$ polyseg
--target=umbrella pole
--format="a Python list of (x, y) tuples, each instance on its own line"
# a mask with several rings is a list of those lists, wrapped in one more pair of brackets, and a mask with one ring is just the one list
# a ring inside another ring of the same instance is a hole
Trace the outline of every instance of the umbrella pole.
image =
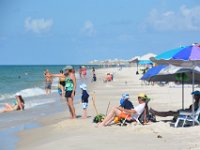
[[(192, 92), (194, 92), (194, 82), (195, 78), (194, 69), (194, 64), (193, 64), (192, 77)], [(194, 118), (194, 97), (192, 95), (192, 108), (193, 122), (193, 127), (195, 125)]]
[(184, 76), (184, 73), (182, 73), (182, 108), (184, 111), (184, 78), (183, 80)]

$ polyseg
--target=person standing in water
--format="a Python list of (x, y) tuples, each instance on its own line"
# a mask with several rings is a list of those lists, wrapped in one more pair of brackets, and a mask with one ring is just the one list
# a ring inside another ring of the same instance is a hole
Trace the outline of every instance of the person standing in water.
[(53, 80), (53, 79), (50, 72), (49, 72), (47, 68), (45, 72), (44, 71), (45, 83), (45, 90), (47, 95), (51, 93), (51, 88)]
[(74, 106), (73, 101), (74, 103), (74, 99), (76, 87), (76, 78), (74, 73), (73, 72), (73, 67), (71, 66), (67, 66), (65, 69), (67, 75), (65, 81), (65, 97), (67, 101), (68, 106), (71, 114), (72, 119), (75, 119), (76, 117), (75, 109)]
[[(76, 117), (75, 109), (74, 106), (73, 101), (74, 103), (74, 99), (76, 87), (76, 78), (74, 73), (73, 72), (73, 68), (72, 66), (68, 66), (64, 69), (65, 71), (65, 88), (64, 86), (65, 92), (65, 97), (67, 102), (67, 106), (68, 105), (72, 120), (73, 119), (77, 118)], [(56, 77), (63, 77), (64, 79), (64, 76), (60, 74), (51, 74), (51, 76)]]
[(60, 88), (62, 92), (62, 96), (66, 95), (65, 94), (65, 89), (64, 91), (65, 85), (65, 79), (66, 77), (63, 71), (64, 70), (60, 70), (60, 74), (61, 76), (59, 78), (59, 88)]

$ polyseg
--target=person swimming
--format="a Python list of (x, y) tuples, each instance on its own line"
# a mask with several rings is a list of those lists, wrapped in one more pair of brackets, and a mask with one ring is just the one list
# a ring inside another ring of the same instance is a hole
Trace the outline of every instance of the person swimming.
[(0, 113), (8, 112), (15, 111), (21, 111), (19, 110), (23, 111), (25, 107), (25, 103), (23, 98), (22, 98), (21, 94), (17, 93), (16, 94), (16, 100), (14, 100), (12, 104), (10, 104), (6, 103), (5, 105), (5, 109), (0, 111)]

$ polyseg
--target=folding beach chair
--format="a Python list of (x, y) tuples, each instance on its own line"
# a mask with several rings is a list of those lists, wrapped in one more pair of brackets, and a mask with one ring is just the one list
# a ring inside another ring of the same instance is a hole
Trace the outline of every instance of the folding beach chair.
[[(131, 118), (131, 121), (136, 121), (138, 123), (136, 124), (142, 125), (142, 124), (139, 120), (139, 118), (141, 114), (136, 118), (134, 117)], [(120, 126), (123, 126), (127, 120), (129, 116), (128, 114), (126, 117), (122, 122)]]
[(184, 112), (184, 111), (179, 113), (179, 118), (178, 116), (177, 120), (175, 124), (175, 127), (178, 127), (179, 122), (182, 121), (183, 121), (183, 122), (182, 126), (183, 128), (187, 121), (188, 122), (193, 122), (193, 119), (195, 123), (199, 125), (200, 125), (200, 105), (199, 107), (193, 116), (192, 112)]

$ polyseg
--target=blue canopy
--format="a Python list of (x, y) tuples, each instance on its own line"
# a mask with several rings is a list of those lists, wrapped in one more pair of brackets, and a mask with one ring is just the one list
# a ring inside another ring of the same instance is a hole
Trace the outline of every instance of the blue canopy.
[(172, 57), (183, 49), (188, 47), (190, 46), (183, 46), (185, 47), (181, 47), (170, 50), (161, 54), (156, 56), (155, 59), (158, 60), (162, 60), (160, 59), (167, 60), (168, 60), (172, 58)]
[(160, 65), (155, 67), (154, 67), (150, 69), (142, 76), (141, 80), (145, 80), (146, 79), (157, 75), (161, 70), (167, 66), (168, 65)]
[(138, 64), (141, 65), (153, 64), (153, 62), (149, 60), (139, 60)]

